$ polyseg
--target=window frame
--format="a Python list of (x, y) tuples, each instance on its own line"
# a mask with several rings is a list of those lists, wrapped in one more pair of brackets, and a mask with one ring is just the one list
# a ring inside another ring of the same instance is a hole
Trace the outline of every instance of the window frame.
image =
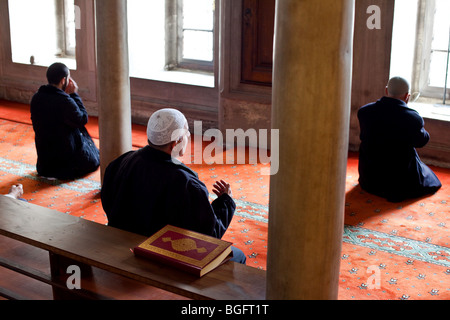
[(218, 11), (216, 7), (213, 13), (214, 17), (213, 28), (212, 32), (213, 38), (213, 61), (186, 59), (183, 58), (183, 35), (184, 31), (183, 26), (183, 11), (182, 4), (183, 0), (166, 0), (166, 27), (166, 59), (165, 70), (170, 71), (186, 71), (213, 74), (215, 70), (215, 63), (216, 59), (217, 43), (216, 41), (218, 33), (217, 23), (218, 19)]
[[(71, 69), (71, 74), (77, 81), (86, 106), (95, 110), (97, 101), (96, 57), (95, 48), (95, 3), (90, 0), (75, 0), (75, 4), (77, 12), (76, 41), (77, 45), (76, 52), (76, 69)], [(8, 90), (16, 92), (21, 92), (20, 96), (21, 102), (27, 103), (31, 97), (35, 92), (37, 84), (46, 83), (45, 74), (47, 67), (38, 65), (18, 63), (13, 62), (12, 55), (9, 14), (9, 6), (7, 0), (0, 0), (0, 35), (0, 40), (3, 45), (0, 49), (0, 91), (5, 90), (4, 97), (8, 99), (9, 95)]]
[[(55, 17), (56, 29), (55, 31), (56, 49), (53, 56), (48, 59), (57, 61), (58, 59), (71, 60), (76, 64), (76, 43), (74, 47), (69, 47), (69, 39), (70, 35), (68, 34), (69, 30), (68, 23), (68, 1), (74, 1), (74, 16), (76, 20), (76, 12), (75, 14), (76, 7), (75, 0), (54, 0)], [(35, 64), (31, 61), (12, 61), (13, 63), (22, 64)], [(10, 33), (11, 27), (10, 20), (8, 18), (8, 30)], [(45, 63), (41, 64), (38, 66), (47, 67), (49, 66)], [(76, 27), (75, 26), (74, 34), (76, 40)], [(8, 4), (8, 15), (10, 14)], [(12, 42), (11, 45), (11, 51), (12, 49)]]
[[(68, 24), (68, 1), (74, 1), (74, 15), (76, 20), (75, 7), (75, 1), (73, 0), (55, 0), (57, 20), (57, 28), (56, 35), (58, 43), (58, 47), (61, 51), (57, 56), (60, 58), (65, 58), (76, 59), (76, 47), (70, 47), (69, 38), (69, 32), (70, 32)], [(76, 35), (76, 29), (75, 32)]]
[[(415, 62), (412, 78), (412, 91), (416, 92), (420, 92), (422, 97), (441, 100), (444, 98), (444, 92), (445, 84), (441, 87), (430, 86), (428, 82), (431, 64), (432, 46), (434, 27), (434, 20), (436, 8), (436, 0), (419, 0), (418, 3), (417, 32), (416, 41)], [(448, 86), (445, 94), (447, 97), (450, 93), (450, 89)]]
[[(77, 21), (76, 22), (77, 16), (77, 7), (75, 4), (75, 0), (63, 0), (64, 20), (64, 36), (65, 40), (64, 47), (65, 57), (68, 57), (76, 59), (76, 31), (77, 25), (76, 27)], [(68, 24), (69, 23), (68, 18), (68, 12), (69, 8), (68, 5), (68, 1), (73, 1), (74, 3), (73, 7), (74, 11), (73, 13), (74, 15), (74, 21), (75, 43), (75, 47), (70, 47), (69, 37), (68, 33), (70, 32)]]

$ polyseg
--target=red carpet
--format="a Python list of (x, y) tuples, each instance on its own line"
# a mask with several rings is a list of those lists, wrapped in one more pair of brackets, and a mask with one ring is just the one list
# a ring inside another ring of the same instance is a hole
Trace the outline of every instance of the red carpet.
[[(443, 188), (436, 194), (432, 196), (396, 204), (390, 203), (378, 197), (362, 192), (358, 184), (357, 155), (350, 155), (348, 170), (344, 241), (342, 253), (341, 270), (340, 299), (403, 299), (420, 300), (433, 299), (446, 300), (450, 298), (450, 170), (432, 167), (443, 184)], [(368, 289), (368, 279), (374, 279), (373, 270), (379, 275), (380, 289)]]
[[(395, 299), (421, 300), (434, 299), (445, 300), (450, 299), (450, 191), (448, 186), (450, 182), (450, 169), (433, 168), (445, 186), (434, 196), (396, 204), (389, 203), (382, 199), (362, 192), (358, 185), (357, 154), (350, 154), (348, 165), (347, 194), (340, 280), (340, 299)], [(22, 183), (25, 188), (24, 198), (33, 203), (104, 224), (107, 222), (99, 197), (100, 187), (99, 171), (78, 181), (50, 183), (37, 177), (35, 169), (36, 156), (33, 130), (30, 125), (29, 106), (0, 100), (0, 193), (6, 193), (12, 183)], [(224, 240), (233, 242), (247, 254), (249, 266), (266, 269), (267, 255), (267, 234), (269, 214), (268, 210), (270, 177), (261, 175), (262, 165), (195, 165), (185, 157), (184, 162), (194, 169), (211, 191), (213, 182), (219, 179), (227, 180), (232, 186), (238, 209)], [(133, 145), (137, 148), (146, 144), (145, 126), (133, 126)], [(88, 128), (93, 137), (98, 138), (97, 118), (91, 118)]]

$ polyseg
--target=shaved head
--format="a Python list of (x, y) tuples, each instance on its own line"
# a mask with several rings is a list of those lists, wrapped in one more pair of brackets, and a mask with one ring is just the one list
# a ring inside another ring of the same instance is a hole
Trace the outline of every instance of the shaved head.
[(387, 89), (388, 95), (393, 98), (401, 99), (405, 97), (405, 95), (409, 94), (410, 89), (410, 85), (406, 79), (399, 77), (395, 77), (391, 79), (390, 80), (387, 87)]

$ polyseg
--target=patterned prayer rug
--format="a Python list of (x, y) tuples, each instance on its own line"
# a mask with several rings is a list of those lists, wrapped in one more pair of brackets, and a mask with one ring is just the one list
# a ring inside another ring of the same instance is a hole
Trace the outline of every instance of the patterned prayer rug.
[[(345, 210), (345, 226), (342, 247), (339, 299), (371, 300), (380, 299), (407, 300), (450, 299), (450, 188), (450, 169), (433, 168), (445, 186), (435, 196), (393, 204), (362, 191), (358, 185), (357, 154), (350, 154), (348, 164), (346, 205)], [(103, 224), (108, 223), (100, 201), (100, 173), (96, 172), (76, 181), (49, 181), (38, 177), (35, 169), (36, 155), (34, 144), (34, 133), (30, 123), (28, 106), (0, 101), (0, 193), (6, 194), (12, 184), (23, 183), (25, 191), (24, 198), (32, 203)], [(258, 164), (236, 165), (224, 165), (194, 164), (194, 160), (187, 157), (182, 160), (196, 172), (212, 193), (212, 184), (220, 178), (232, 184), (233, 196), (237, 204), (237, 212), (224, 238), (243, 250), (247, 257), (247, 265), (265, 270), (267, 257), (268, 210), (270, 177), (261, 174), (263, 166)], [(145, 127), (135, 125), (133, 129), (133, 146), (138, 148), (146, 144)], [(91, 118), (88, 129), (98, 145), (98, 127), (96, 118)]]
[(446, 300), (450, 298), (450, 170), (432, 167), (444, 186), (439, 192), (432, 196), (396, 203), (390, 203), (385, 200), (362, 191), (358, 184), (358, 160), (356, 154), (351, 154), (349, 158), (347, 184), (347, 194), (345, 214), (345, 223), (341, 267), (340, 298), (345, 299), (383, 299), (422, 300), (433, 299)]

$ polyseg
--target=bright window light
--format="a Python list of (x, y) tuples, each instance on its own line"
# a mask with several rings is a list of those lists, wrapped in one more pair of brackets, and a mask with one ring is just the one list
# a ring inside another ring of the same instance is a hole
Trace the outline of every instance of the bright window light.
[(188, 59), (213, 62), (214, 40), (213, 34), (214, 28), (214, 0), (183, 0), (183, 59)]
[[(48, 66), (57, 61), (64, 62), (70, 69), (76, 69), (76, 63), (74, 55), (75, 43), (75, 17), (74, 0), (9, 0), (9, 11), (11, 38), (12, 59), (14, 63), (29, 64), (44, 66)], [(67, 9), (71, 9), (70, 11), (69, 20), (65, 20)], [(58, 17), (63, 17), (64, 20), (58, 20)], [(58, 9), (60, 13), (57, 16)]]
[[(434, 19), (433, 34), (433, 39), (431, 47), (429, 83), (430, 86), (444, 88), (446, 76), (449, 67), (448, 64), (448, 56), (450, 33), (450, 1), (446, 0), (436, 0), (436, 10)], [(450, 76), (447, 79), (447, 88), (450, 88)]]

